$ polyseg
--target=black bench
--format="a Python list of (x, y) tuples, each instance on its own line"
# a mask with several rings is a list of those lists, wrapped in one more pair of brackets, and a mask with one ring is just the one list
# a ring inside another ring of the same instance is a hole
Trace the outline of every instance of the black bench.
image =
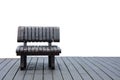
[[(55, 55), (59, 55), (60, 52), (61, 54), (61, 49), (59, 47), (51, 45), (52, 42), (58, 42), (60, 41), (59, 36), (60, 38), (59, 27), (38, 27), (32, 26), (34, 27), (29, 26), (31, 27), (20, 26), (19, 28), (18, 26), (18, 33), (17, 42), (24, 42), (24, 45), (20, 46), (17, 47), (16, 51), (17, 55), (21, 56), (20, 65), (20, 69), (22, 70), (26, 69), (27, 55), (48, 55), (49, 68), (54, 69), (55, 67)], [(31, 46), (29, 45), (28, 47), (27, 42), (48, 42), (48, 46)]]

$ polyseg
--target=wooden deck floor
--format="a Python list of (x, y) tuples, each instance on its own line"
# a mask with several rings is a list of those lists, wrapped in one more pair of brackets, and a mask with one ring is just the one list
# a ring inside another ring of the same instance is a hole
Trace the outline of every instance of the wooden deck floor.
[(56, 57), (55, 70), (50, 70), (48, 67), (48, 61), (47, 57), (29, 57), (27, 60), (27, 70), (21, 71), (19, 68), (19, 59), (9, 59), (11, 58), (4, 59), (0, 59), (0, 80), (120, 80), (120, 58), (118, 57)]

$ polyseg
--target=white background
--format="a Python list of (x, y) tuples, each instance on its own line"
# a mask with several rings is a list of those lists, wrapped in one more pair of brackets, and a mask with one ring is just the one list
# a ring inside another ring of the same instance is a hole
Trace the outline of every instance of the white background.
[(62, 51), (61, 56), (120, 56), (120, 0), (0, 0), (0, 57), (17, 57), (15, 52), (17, 45), (19, 45), (17, 42), (17, 27), (20, 26), (48, 26), (59, 26), (60, 28), (61, 41), (58, 45), (61, 47)]

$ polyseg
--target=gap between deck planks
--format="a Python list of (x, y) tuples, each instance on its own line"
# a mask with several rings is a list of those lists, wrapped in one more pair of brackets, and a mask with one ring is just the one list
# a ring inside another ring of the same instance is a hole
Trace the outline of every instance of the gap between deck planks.
[(23, 71), (22, 72), (19, 68), (20, 63), (20, 59), (16, 58), (5, 58), (0, 59), (0, 80), (120, 80), (120, 57), (56, 57), (55, 60), (55, 70), (50, 70), (48, 66), (48, 58), (46, 57), (28, 57), (27, 60), (27, 69)]

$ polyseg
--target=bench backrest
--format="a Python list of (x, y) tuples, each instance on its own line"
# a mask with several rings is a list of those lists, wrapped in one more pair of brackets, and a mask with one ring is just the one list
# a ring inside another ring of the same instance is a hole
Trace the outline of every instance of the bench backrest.
[(32, 26), (28, 27), (30, 26), (24, 27), (26, 26), (22, 26), (18, 27), (18, 34), (17, 41), (20, 42), (59, 42), (60, 39), (58, 38), (60, 38), (59, 27), (33, 27), (35, 26), (31, 27)]

